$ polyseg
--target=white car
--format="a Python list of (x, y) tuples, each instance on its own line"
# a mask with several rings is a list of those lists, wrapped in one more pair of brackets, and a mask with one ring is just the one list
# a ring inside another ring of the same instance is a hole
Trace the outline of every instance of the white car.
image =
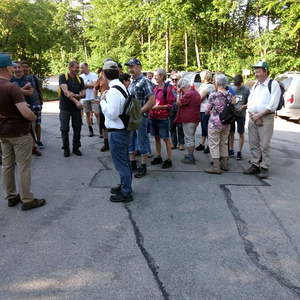
[(279, 75), (275, 78), (277, 80), (283, 84), (286, 90), (284, 95), (285, 103), (284, 107), (280, 110), (278, 111), (278, 115), (283, 117), (287, 117), (294, 120), (298, 120), (300, 123), (300, 72), (286, 72), (286, 73)]

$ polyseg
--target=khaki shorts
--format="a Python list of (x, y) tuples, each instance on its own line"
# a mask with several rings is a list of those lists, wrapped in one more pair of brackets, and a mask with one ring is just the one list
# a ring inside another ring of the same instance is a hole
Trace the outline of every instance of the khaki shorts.
[(100, 111), (100, 107), (99, 103), (97, 103), (93, 100), (85, 100), (87, 101), (83, 101), (83, 110), (85, 113), (92, 112), (99, 113)]

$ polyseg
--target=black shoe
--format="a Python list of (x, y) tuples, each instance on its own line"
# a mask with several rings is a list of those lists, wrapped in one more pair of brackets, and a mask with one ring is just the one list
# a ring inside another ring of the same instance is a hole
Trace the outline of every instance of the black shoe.
[(108, 139), (105, 138), (104, 140), (104, 144), (102, 148), (99, 150), (102, 152), (109, 151), (109, 144)]
[(204, 151), (205, 149), (204, 145), (200, 144), (198, 144), (200, 145), (196, 147), (195, 150), (200, 151)]
[(94, 136), (93, 127), (91, 126), (89, 126), (89, 137), (93, 137)]
[(78, 149), (73, 149), (73, 153), (78, 156), (82, 156), (82, 154), (80, 150)]
[(131, 194), (127, 196), (125, 196), (120, 193), (119, 194), (113, 195), (110, 197), (110, 201), (116, 203), (120, 202), (127, 203), (133, 201), (133, 198)]
[(151, 165), (158, 165), (163, 163), (163, 161), (161, 157), (159, 156), (155, 157), (151, 162)]
[(209, 154), (210, 152), (208, 145), (203, 152), (206, 154)]
[(16, 197), (8, 200), (8, 207), (13, 207), (17, 205), (21, 202), (20, 196), (19, 193)]
[(258, 177), (261, 179), (267, 179), (269, 176), (269, 170), (265, 168), (261, 168), (260, 170), (260, 174), (259, 172)]
[(169, 159), (168, 159), (164, 161), (162, 165), (162, 169), (165, 169), (173, 167), (172, 166), (172, 161)]
[(144, 177), (147, 173), (147, 169), (145, 165), (144, 167), (143, 164), (141, 167), (137, 169), (137, 173), (135, 174), (135, 178), (140, 178)]
[(30, 202), (24, 203), (22, 205), (22, 210), (28, 210), (40, 207), (45, 205), (46, 204), (46, 200), (44, 199), (35, 199)]
[(174, 145), (170, 148), (173, 150), (177, 149), (177, 146)]
[(255, 175), (260, 173), (260, 171), (259, 167), (256, 166), (252, 164), (248, 169), (243, 172), (243, 174), (248, 175)]
[(44, 149), (45, 148), (42, 142), (40, 141), (36, 143), (38, 145), (39, 149)]
[(242, 160), (242, 154), (239, 150), (239, 152), (237, 152), (237, 156), (236, 159), (238, 160)]
[(64, 149), (64, 157), (70, 157), (70, 149)]
[(111, 188), (110, 193), (115, 195), (121, 193), (121, 185), (118, 185), (118, 186)]
[(135, 152), (135, 156), (141, 156), (141, 152), (138, 150)]
[(130, 161), (130, 163), (132, 171), (133, 172), (137, 171), (137, 163), (134, 159), (134, 161)]
[(234, 150), (229, 150), (229, 157), (234, 157)]

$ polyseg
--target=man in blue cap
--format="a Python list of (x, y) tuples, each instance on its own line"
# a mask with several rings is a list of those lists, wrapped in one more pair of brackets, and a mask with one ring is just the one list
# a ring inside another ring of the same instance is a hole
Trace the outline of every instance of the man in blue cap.
[(248, 130), (250, 151), (251, 157), (250, 161), (251, 166), (243, 173), (247, 175), (257, 175), (262, 179), (268, 178), (269, 174), (271, 146), (271, 140), (273, 133), (275, 112), (277, 109), (281, 95), (281, 90), (278, 82), (269, 78), (269, 67), (268, 63), (264, 61), (259, 62), (253, 66), (255, 76), (257, 80), (252, 89), (248, 101), (248, 107), (249, 117)]
[[(149, 152), (150, 147), (150, 143), (148, 133), (148, 117), (147, 113), (150, 111), (155, 104), (155, 97), (153, 91), (153, 85), (149, 79), (143, 76), (142, 71), (142, 66), (140, 61), (136, 58), (132, 58), (124, 65), (128, 66), (129, 73), (132, 75), (132, 82), (129, 87), (129, 91), (131, 95), (133, 95), (141, 102), (143, 115), (141, 123), (137, 132), (137, 137), (138, 148), (141, 153), (141, 166), (137, 169), (137, 173), (135, 174), (135, 178), (140, 178), (144, 177), (147, 173), (147, 163)], [(129, 149), (131, 165), (133, 170), (136, 170), (136, 165), (134, 143), (134, 135), (132, 135), (131, 143)]]
[[(3, 166), (2, 164), (4, 193), (9, 207), (13, 207), (22, 201), (22, 210), (26, 210), (36, 208), (42, 206), (47, 202), (43, 199), (35, 199), (30, 190), (31, 184), (31, 162), (33, 141), (30, 133), (31, 125), (36, 119), (35, 114), (31, 111), (26, 102), (23, 93), (19, 87), (10, 82), (13, 74), (13, 64), (10, 57), (5, 54), (0, 54), (0, 139), (2, 150), (2, 156)], [(15, 171), (15, 163), (17, 164), (20, 176), (20, 184), (19, 195), (16, 190)]]

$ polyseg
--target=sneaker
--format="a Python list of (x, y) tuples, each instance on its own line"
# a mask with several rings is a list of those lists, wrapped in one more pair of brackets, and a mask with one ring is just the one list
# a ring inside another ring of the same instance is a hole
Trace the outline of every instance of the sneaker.
[(141, 156), (141, 152), (138, 150), (135, 152), (135, 156)]
[(147, 169), (145, 165), (144, 167), (143, 164), (141, 167), (137, 169), (137, 173), (135, 174), (135, 178), (140, 178), (144, 177), (147, 173)]
[(229, 150), (229, 157), (234, 157), (234, 150)]
[(195, 164), (195, 159), (188, 156), (185, 156), (184, 159), (181, 160), (182, 163), (187, 164)]
[(131, 168), (132, 172), (138, 171), (137, 170), (137, 162), (135, 159), (134, 161), (130, 161)]
[(28, 210), (40, 207), (45, 205), (46, 204), (46, 200), (44, 199), (35, 199), (29, 202), (25, 203), (22, 204), (22, 210)]
[(239, 150), (239, 152), (237, 152), (237, 156), (236, 159), (238, 160), (242, 160), (242, 154)]
[(248, 169), (243, 172), (243, 174), (248, 175), (255, 175), (260, 173), (260, 171), (259, 167), (256, 166), (252, 164)]
[(260, 170), (260, 174), (259, 172), (258, 177), (261, 179), (267, 179), (269, 176), (269, 170), (265, 168), (261, 168)]
[(89, 126), (89, 137), (93, 137), (94, 136), (93, 127), (91, 126)]
[(162, 169), (165, 169), (173, 167), (172, 166), (172, 161), (169, 159), (168, 159), (164, 161), (162, 165)]
[(163, 163), (163, 161), (161, 157), (159, 156), (155, 157), (151, 162), (151, 165), (158, 165), (162, 163)]
[(121, 193), (121, 185), (119, 184), (118, 186), (111, 188), (110, 192), (112, 192), (110, 193), (115, 195)]
[(133, 198), (131, 194), (126, 196), (125, 196), (120, 193), (118, 194), (113, 195), (110, 197), (110, 201), (115, 203), (124, 202), (122, 203), (127, 203), (133, 201)]
[(73, 153), (78, 156), (82, 156), (82, 152), (78, 149), (73, 149)]
[(206, 154), (209, 154), (210, 152), (208, 145), (203, 152)]
[(179, 145), (179, 149), (180, 151), (184, 151), (185, 149), (184, 145)]
[(70, 149), (64, 149), (64, 157), (70, 157)]
[(40, 141), (36, 143), (39, 148), (40, 149), (44, 149), (45, 147), (41, 141)]
[(15, 198), (9, 199), (8, 200), (8, 207), (13, 207), (17, 205), (21, 202), (20, 195), (18, 194)]
[(34, 147), (32, 151), (32, 154), (36, 156), (40, 156), (38, 157), (42, 156), (42, 153), (36, 148), (38, 147)]
[(204, 145), (200, 144), (198, 144), (200, 145), (196, 147), (195, 150), (200, 151), (204, 151), (205, 149)]

